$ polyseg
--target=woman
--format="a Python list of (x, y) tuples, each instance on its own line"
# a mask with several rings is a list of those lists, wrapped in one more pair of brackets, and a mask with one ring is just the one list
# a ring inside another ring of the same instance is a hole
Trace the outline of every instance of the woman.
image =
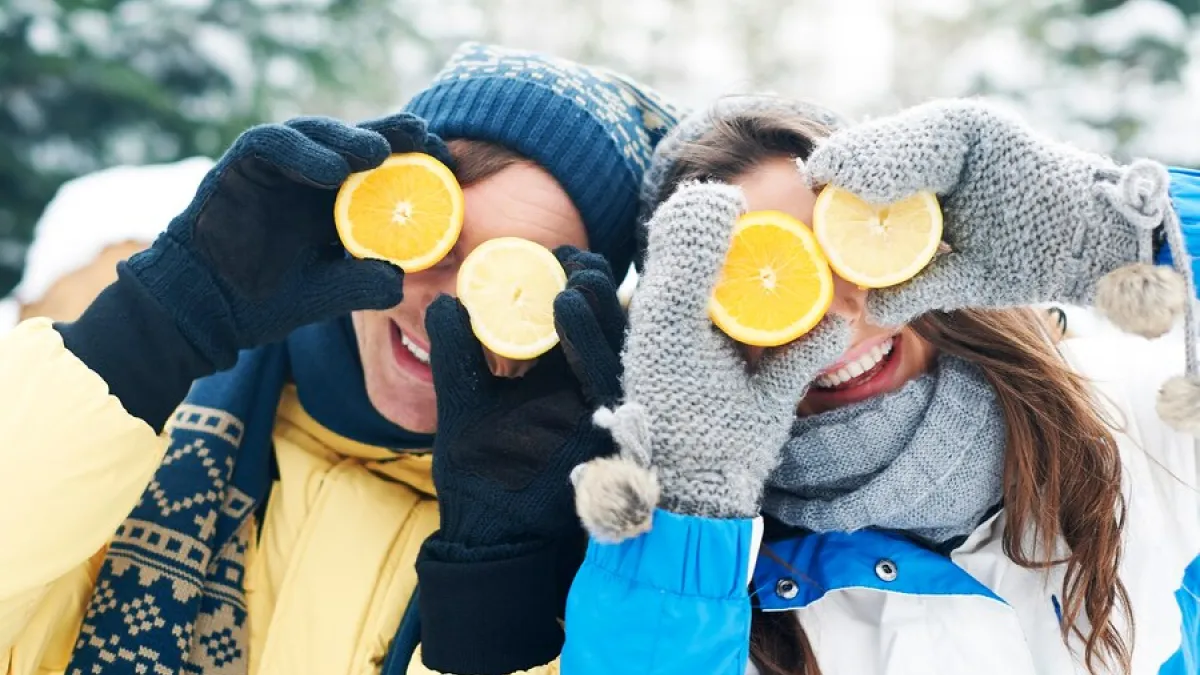
[[(840, 130), (836, 117), (807, 106), (765, 98), (733, 100), (681, 125), (660, 147), (643, 196), (660, 205), (649, 225), (644, 277), (633, 302), (624, 361), (625, 403), (595, 417), (614, 434), (622, 456), (590, 462), (575, 473), (578, 511), (594, 537), (568, 603), (564, 672), (839, 674), (900, 673), (1199, 673), (1200, 512), (1194, 439), (1166, 428), (1151, 409), (1165, 359), (1136, 338), (1088, 342), (1060, 356), (1033, 311), (1011, 308), (1048, 302), (1097, 305), (1124, 326), (1149, 334), (1164, 331), (1185, 307), (1189, 273), (1137, 263), (1166, 253), (1151, 230), (1166, 229), (1177, 257), (1182, 250), (1176, 210), (1189, 222), (1191, 203), (1179, 196), (1195, 177), (1173, 174), (1174, 211), (1167, 194), (1165, 170), (1145, 162), (1126, 168), (1037, 138), (1021, 125), (975, 102), (932, 103), (868, 125)], [(831, 311), (815, 331), (781, 350), (740, 349), (711, 325), (705, 310), (737, 216), (745, 210), (777, 209), (810, 223), (817, 186), (831, 182), (881, 204), (925, 188), (940, 195), (951, 251), (897, 290), (867, 292), (837, 278)], [(1186, 426), (1178, 401), (1166, 397), (1159, 408)], [(1166, 394), (1187, 388), (1175, 379)]]

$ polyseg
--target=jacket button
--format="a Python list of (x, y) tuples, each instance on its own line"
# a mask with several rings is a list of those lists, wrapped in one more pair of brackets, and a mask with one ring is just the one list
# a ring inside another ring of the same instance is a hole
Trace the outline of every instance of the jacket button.
[(880, 559), (875, 566), (875, 572), (878, 578), (885, 582), (893, 582), (898, 576), (898, 568), (894, 562), (888, 559)]
[(786, 600), (794, 599), (798, 594), (798, 586), (791, 578), (783, 578), (778, 581), (775, 588), (776, 594), (780, 597)]

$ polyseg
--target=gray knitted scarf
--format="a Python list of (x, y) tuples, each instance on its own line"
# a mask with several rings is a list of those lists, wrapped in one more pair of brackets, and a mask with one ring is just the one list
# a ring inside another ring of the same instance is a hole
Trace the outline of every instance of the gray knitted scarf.
[(763, 511), (786, 524), (819, 532), (853, 531), (870, 527), (906, 531), (939, 544), (974, 531), (987, 511), (999, 503), (1006, 432), (996, 394), (977, 367), (958, 358), (942, 355), (935, 371), (907, 383), (902, 389), (858, 404), (798, 420), (783, 450), (781, 463), (769, 478)]

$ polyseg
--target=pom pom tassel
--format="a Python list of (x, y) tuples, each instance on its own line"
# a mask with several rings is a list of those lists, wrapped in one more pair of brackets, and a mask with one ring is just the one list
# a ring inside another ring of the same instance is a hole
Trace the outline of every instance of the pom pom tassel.
[(1095, 303), (1096, 310), (1123, 331), (1149, 338), (1157, 338), (1167, 333), (1185, 312), (1188, 299), (1188, 288), (1184, 277), (1171, 268), (1142, 263), (1137, 263), (1122, 267), (1104, 276), (1097, 284)]
[(1200, 378), (1192, 376), (1180, 376), (1169, 379), (1158, 392), (1157, 411), (1161, 419), (1176, 430), (1196, 436), (1200, 436)]
[(614, 410), (600, 408), (593, 417), (595, 424), (610, 431), (620, 450), (617, 456), (596, 458), (572, 470), (571, 479), (575, 489), (576, 510), (584, 526), (595, 540), (607, 543), (618, 543), (651, 530), (654, 511), (660, 500), (661, 492), (657, 478), (650, 466), (649, 439), (644, 410), (636, 404), (626, 404)]

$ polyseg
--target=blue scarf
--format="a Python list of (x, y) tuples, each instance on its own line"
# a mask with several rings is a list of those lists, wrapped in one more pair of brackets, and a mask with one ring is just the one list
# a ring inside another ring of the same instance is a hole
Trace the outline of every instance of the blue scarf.
[(233, 369), (198, 381), (169, 423), (170, 444), (166, 456), (140, 500), (114, 536), (101, 568), (67, 674), (72, 675), (159, 674), (246, 675), (248, 671), (247, 611), (243, 586), (247, 546), (255, 535), (252, 517), (264, 503), (271, 483), (272, 436), (281, 389), (288, 380), (294, 381), (304, 410), (327, 429), (359, 442), (400, 451), (431, 447), (433, 437), (409, 432), (379, 416), (368, 400), (350, 319), (300, 328), (284, 342), (242, 353)]

